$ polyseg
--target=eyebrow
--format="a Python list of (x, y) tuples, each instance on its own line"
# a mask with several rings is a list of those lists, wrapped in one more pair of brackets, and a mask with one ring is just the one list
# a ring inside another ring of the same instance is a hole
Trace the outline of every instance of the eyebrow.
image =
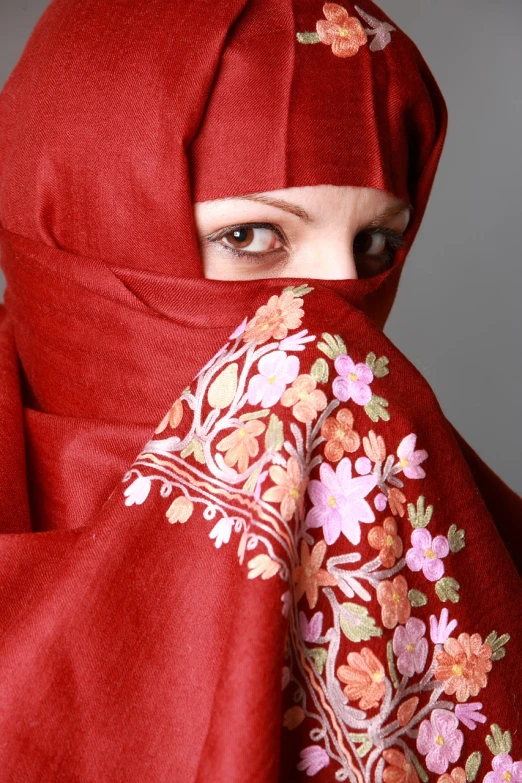
[[(257, 202), (272, 206), (295, 215), (301, 219), (308, 223), (313, 222), (313, 218), (300, 206), (281, 199), (277, 199), (267, 196), (259, 194), (249, 194), (247, 195), (233, 196), (224, 198), (223, 200), (245, 200)], [(377, 227), (391, 219), (407, 208), (411, 214), (414, 211), (411, 205), (400, 200), (399, 202), (387, 208), (368, 223), (368, 228)]]

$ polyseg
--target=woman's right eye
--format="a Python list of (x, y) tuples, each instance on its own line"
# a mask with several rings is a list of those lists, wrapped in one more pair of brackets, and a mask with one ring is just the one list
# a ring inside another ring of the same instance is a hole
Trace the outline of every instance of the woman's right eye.
[(272, 228), (261, 226), (244, 225), (235, 227), (222, 234), (214, 240), (219, 242), (223, 245), (236, 251), (255, 254), (261, 254), (282, 249), (284, 244), (276, 231)]

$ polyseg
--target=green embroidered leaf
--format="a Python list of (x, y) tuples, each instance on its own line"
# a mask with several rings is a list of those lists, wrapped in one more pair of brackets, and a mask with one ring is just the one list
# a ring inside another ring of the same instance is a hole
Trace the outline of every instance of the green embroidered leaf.
[(312, 659), (317, 672), (320, 676), (323, 672), (324, 668), (327, 658), (327, 650), (323, 648), (314, 648), (309, 650), (308, 649), (308, 654)]
[(320, 36), (315, 32), (298, 32), (296, 35), (297, 39), (300, 43), (307, 44), (314, 44), (320, 42)]
[(233, 399), (237, 389), (238, 379), (238, 364), (234, 362), (227, 366), (215, 379), (210, 386), (208, 392), (208, 401), (211, 407), (221, 410), (229, 406)]
[(248, 478), (244, 484), (242, 489), (247, 492), (254, 492), (261, 470), (257, 467)]
[(389, 404), (387, 400), (377, 395), (373, 395), (370, 401), (364, 408), (366, 413), (373, 422), (377, 422), (381, 419), (388, 422), (390, 418), (390, 414), (386, 409)]
[(460, 599), (459, 591), (460, 587), (459, 583), (452, 577), (443, 577), (436, 583), (435, 588), (439, 599), (443, 602), (451, 601), (453, 603), (457, 603)]
[(512, 742), (511, 732), (507, 731), (503, 733), (498, 724), (494, 724), (490, 726), (492, 734), (486, 737), (486, 744), (494, 756), (511, 752)]
[(319, 383), (327, 383), (329, 378), (329, 368), (328, 364), (324, 358), (318, 358), (314, 363), (311, 369), (310, 373), (315, 380)]
[(408, 517), (410, 522), (414, 528), (422, 528), (427, 526), (431, 519), (433, 512), (433, 506), (429, 505), (427, 509), (424, 508), (425, 500), (424, 496), (419, 496), (416, 508), (412, 503), (408, 504)]
[(192, 442), (193, 444), (193, 452), (195, 460), (201, 464), (205, 464), (206, 462), (203, 447), (199, 440), (198, 441), (195, 437)]
[(374, 376), (378, 378), (384, 377), (389, 374), (389, 370), (387, 366), (389, 364), (389, 360), (385, 355), (377, 359), (376, 354), (370, 351), (366, 358), (366, 363), (372, 371)]
[(387, 645), (387, 659), (390, 678), (395, 688), (399, 688), (399, 681), (397, 673), (395, 666), (393, 650), (393, 643), (391, 639)]
[(184, 459), (193, 454), (195, 460), (201, 464), (205, 464), (206, 461), (202, 445), (197, 438), (193, 438), (185, 448), (181, 451), (180, 456)]
[(465, 531), (462, 529), (457, 529), (457, 527), (454, 523), (449, 529), (448, 534), (448, 539), (450, 547), (451, 552), (456, 553), (462, 550), (466, 546), (465, 539)]
[(500, 638), (494, 630), (488, 636), (485, 641), (492, 649), (492, 653), (491, 660), (496, 661), (502, 659), (506, 654), (505, 646), (510, 639), (510, 634), (504, 634)]
[(373, 744), (367, 733), (361, 734), (350, 733), (349, 737), (354, 743), (360, 745), (357, 749), (357, 753), (360, 758), (362, 758), (372, 749)]
[(482, 758), (481, 752), (477, 751), (468, 756), (465, 767), (466, 779), (469, 783), (473, 783), (476, 778), (481, 764)]
[(415, 589), (410, 589), (408, 593), (408, 598), (410, 602), (413, 607), (420, 607), (426, 605), (428, 600), (426, 595), (420, 591)]
[(334, 360), (339, 356), (347, 353), (347, 348), (342, 338), (338, 335), (333, 336), (328, 333), (323, 333), (322, 337), (324, 341), (317, 344), (318, 349), (327, 355), (330, 359)]
[(239, 420), (243, 421), (247, 421), (261, 418), (265, 417), (270, 413), (270, 409), (263, 409), (261, 410), (243, 414), (239, 416)]
[(301, 297), (313, 291), (313, 287), (306, 284), (302, 284), (298, 286), (288, 286), (283, 289), (283, 293), (286, 292), (291, 292), (297, 297)]
[(413, 764), (420, 779), (424, 783), (429, 783), (429, 777), (427, 773), (421, 764), (415, 753), (410, 749), (408, 749), (408, 753), (411, 761)]
[(340, 618), (340, 625), (343, 632), (350, 641), (355, 642), (367, 641), (372, 637), (382, 635), (382, 629), (375, 625), (375, 620), (370, 616), (366, 608), (357, 604), (347, 602), (341, 605)]
[(272, 414), (269, 421), (268, 427), (265, 434), (265, 447), (267, 450), (280, 451), (284, 442), (283, 424), (276, 414)]

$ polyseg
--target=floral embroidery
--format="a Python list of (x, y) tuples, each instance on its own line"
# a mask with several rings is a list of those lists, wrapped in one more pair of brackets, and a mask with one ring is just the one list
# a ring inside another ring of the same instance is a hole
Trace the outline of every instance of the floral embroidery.
[(295, 598), (297, 603), (305, 593), (311, 610), (316, 606), (319, 594), (318, 586), (335, 585), (337, 582), (336, 578), (320, 567), (323, 562), (326, 551), (326, 543), (320, 540), (313, 548), (311, 554), (307, 542), (301, 541), (301, 564), (294, 571), (294, 580), (296, 585)]
[(483, 644), (479, 634), (470, 635), (462, 632), (457, 639), (450, 637), (444, 642), (444, 650), (437, 655), (438, 666), (434, 675), (436, 680), (444, 682), (444, 690), (448, 695), (455, 694), (458, 702), (466, 702), (470, 696), (476, 696), (487, 683), (487, 674), (492, 668), (491, 656), (493, 652), (488, 644)]
[(419, 779), (416, 771), (414, 765), (405, 758), (404, 754), (394, 749), (388, 749), (383, 752), (383, 756), (389, 766), (386, 767), (383, 774), (384, 783), (419, 783)]
[(446, 710), (435, 709), (432, 713), (429, 721), (425, 720), (421, 723), (417, 739), (417, 747), (420, 753), (426, 756), (426, 765), (429, 770), (438, 774), (445, 773), (450, 763), (454, 763), (459, 759), (464, 737), (458, 726), (459, 722), (454, 714)]
[(376, 707), (385, 694), (385, 673), (384, 668), (379, 660), (369, 648), (363, 647), (360, 653), (349, 653), (347, 659), (349, 664), (338, 667), (337, 674), (340, 680), (346, 684), (343, 689), (348, 700), (359, 700), (359, 708), (365, 710)]
[(325, 394), (321, 391), (316, 389), (317, 381), (310, 375), (304, 374), (297, 377), (293, 383), (291, 388), (287, 389), (281, 398), (281, 403), (286, 407), (292, 407), (292, 411), (295, 418), (299, 421), (305, 423), (311, 421), (316, 418), (318, 413), (326, 408), (327, 402)]
[[(324, 452), (326, 459), (332, 462), (338, 462), (343, 456), (345, 452), (354, 452), (360, 447), (360, 440), (359, 436), (353, 429), (354, 416), (348, 408), (342, 408), (336, 413), (335, 417), (330, 417), (326, 419), (321, 428), (321, 435), (327, 442), (325, 446)], [(371, 464), (368, 460), (368, 468), (366, 472), (371, 471)], [(358, 470), (359, 473), (363, 473), (364, 471)]]
[[(444, 783), (461, 783), (463, 772), (473, 782), (484, 759), (479, 751), (460, 761), (464, 733), (487, 721), (481, 702), (468, 700), (486, 688), (493, 663), (504, 657), (509, 636), (492, 631), (485, 639), (466, 627), (456, 636), (457, 623), (445, 605), (429, 616), (429, 628), (415, 613), (429, 602), (458, 603), (461, 585), (451, 576), (453, 559), (465, 546), (465, 532), (452, 523), (446, 535), (431, 535), (437, 510), (412, 488), (425, 478), (428, 455), (414, 432), (405, 431), (398, 437), (385, 434), (393, 409), (382, 395), (389, 372), (388, 359), (370, 352), (365, 358), (348, 349), (342, 337), (324, 332), (319, 339), (303, 328), (304, 299), (313, 289), (305, 285), (287, 288), (259, 308), (251, 320), (245, 319), (180, 396), (125, 477), (124, 502), (128, 506), (145, 504), (158, 486), (168, 523), (189, 523), (198, 508), (214, 548), (235, 547), (248, 579), (281, 582), (281, 611), (288, 620), (287, 658), (282, 675), (282, 686), (293, 701), (284, 712), (283, 723), (288, 732), (310, 722), (306, 730), (313, 743), (300, 750), (299, 770), (311, 777), (331, 764), (335, 780), (424, 783), (432, 772)], [(493, 724), (485, 743), (495, 757), (484, 781), (522, 780), (519, 761), (512, 761), (510, 733)], [(411, 528), (411, 547), (403, 554), (408, 524)], [(416, 573), (415, 590), (407, 583)], [(361, 525), (370, 525), (363, 538)], [(330, 548), (340, 542), (335, 556)]]
[(323, 12), (327, 20), (319, 20), (316, 25), (317, 33), (322, 43), (331, 45), (333, 54), (339, 57), (349, 57), (356, 54), (361, 46), (367, 42), (367, 37), (359, 20), (354, 17), (350, 17), (347, 11), (341, 6), (335, 3), (326, 3), (323, 7)]
[(371, 529), (368, 535), (368, 543), (374, 548), (379, 550), (379, 558), (383, 567), (388, 568), (392, 568), (401, 556), (403, 551), (403, 543), (401, 538), (397, 534), (397, 525), (394, 517), (389, 517), (385, 519), (382, 527), (376, 526)]
[(391, 40), (391, 33), (397, 29), (387, 22), (382, 22), (364, 11), (359, 6), (354, 6), (355, 10), (370, 27), (365, 29), (356, 17), (351, 17), (343, 6), (335, 3), (326, 3), (323, 7), (324, 19), (317, 21), (316, 26), (316, 32), (298, 32), (296, 36), (299, 42), (308, 44), (321, 42), (330, 46), (334, 55), (344, 58), (356, 55), (361, 47), (367, 43), (369, 35), (374, 37), (369, 47), (372, 52), (384, 50)]

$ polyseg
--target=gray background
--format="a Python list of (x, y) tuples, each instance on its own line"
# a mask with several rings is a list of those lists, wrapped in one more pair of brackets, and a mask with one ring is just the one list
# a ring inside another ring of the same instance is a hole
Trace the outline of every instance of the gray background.
[[(409, 259), (387, 333), (431, 383), (447, 416), (489, 465), (518, 492), (522, 492), (522, 356), (522, 258), (521, 209), (522, 185), (522, 0), (381, 0), (381, 6), (416, 42), (435, 75), (448, 104), (450, 121), (447, 141), (428, 210)], [(0, 0), (0, 86), (15, 64), (34, 25), (49, 0)]]

